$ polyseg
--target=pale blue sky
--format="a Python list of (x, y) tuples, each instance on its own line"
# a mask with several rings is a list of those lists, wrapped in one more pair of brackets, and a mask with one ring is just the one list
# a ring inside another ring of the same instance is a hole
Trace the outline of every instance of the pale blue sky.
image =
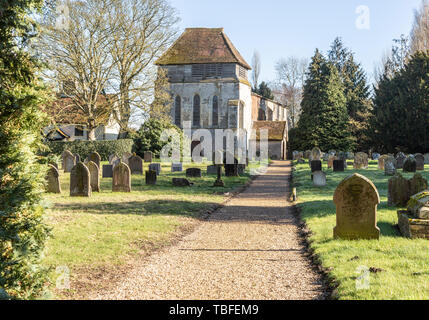
[[(402, 33), (408, 35), (411, 29), (414, 15), (414, 10), (420, 6), (421, 0), (327, 0), (323, 1), (311, 0), (266, 0), (260, 1), (246, 0), (170, 0), (171, 4), (178, 10), (181, 19), (180, 28), (193, 27), (222, 27), (249, 64), (255, 49), (260, 52), (262, 63), (262, 80), (270, 81), (275, 79), (275, 72), (274, 67), (277, 60), (282, 57), (294, 56), (311, 58), (316, 47), (326, 53), (335, 37), (339, 36), (343, 38), (345, 44), (355, 52), (357, 60), (361, 62), (371, 81), (375, 64), (380, 60), (383, 53), (391, 47), (392, 39), (399, 38)], [(361, 5), (369, 7), (370, 19), (370, 30), (357, 29), (356, 24), (358, 16), (356, 9)]]

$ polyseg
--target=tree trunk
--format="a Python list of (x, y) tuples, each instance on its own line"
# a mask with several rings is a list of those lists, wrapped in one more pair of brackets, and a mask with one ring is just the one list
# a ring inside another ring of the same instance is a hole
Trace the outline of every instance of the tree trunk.
[(96, 130), (96, 128), (94, 127), (88, 127), (88, 140), (93, 141), (97, 140), (96, 139), (96, 134), (95, 136)]

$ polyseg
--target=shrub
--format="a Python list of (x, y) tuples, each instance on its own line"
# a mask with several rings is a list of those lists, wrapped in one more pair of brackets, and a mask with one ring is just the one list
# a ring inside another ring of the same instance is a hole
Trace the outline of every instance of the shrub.
[(133, 140), (129, 139), (121, 139), (119, 140), (95, 141), (83, 141), (61, 142), (48, 142), (47, 145), (51, 151), (47, 152), (42, 152), (43, 155), (46, 155), (50, 153), (57, 155), (61, 155), (65, 150), (68, 150), (74, 154), (79, 154), (83, 160), (91, 154), (91, 153), (95, 151), (99, 153), (103, 161), (107, 161), (110, 155), (113, 154), (120, 156), (125, 153), (131, 153), (133, 148)]

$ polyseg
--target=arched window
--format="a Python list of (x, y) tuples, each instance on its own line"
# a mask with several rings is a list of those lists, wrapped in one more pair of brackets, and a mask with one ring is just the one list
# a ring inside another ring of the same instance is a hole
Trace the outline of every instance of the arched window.
[(181, 98), (180, 96), (176, 96), (175, 103), (175, 124), (180, 127), (181, 125)]
[(215, 96), (213, 98), (213, 107), (212, 114), (213, 118), (212, 122), (213, 126), (218, 126), (219, 121), (217, 120), (219, 119), (218, 112), (218, 98), (219, 97)]
[(200, 97), (199, 95), (195, 95), (194, 97), (193, 106), (193, 126), (199, 127), (200, 125)]
[(259, 108), (258, 115), (258, 121), (264, 121), (266, 120), (266, 116), (265, 111), (261, 108)]

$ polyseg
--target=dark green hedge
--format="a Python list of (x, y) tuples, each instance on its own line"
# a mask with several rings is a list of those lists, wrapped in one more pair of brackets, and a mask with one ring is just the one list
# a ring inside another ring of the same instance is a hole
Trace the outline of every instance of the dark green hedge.
[(133, 143), (134, 143), (132, 139), (121, 139), (119, 140), (93, 141), (84, 141), (62, 142), (48, 142), (45, 144), (49, 147), (50, 151), (46, 151), (44, 155), (51, 153), (51, 154), (60, 155), (66, 150), (68, 150), (74, 154), (79, 154), (83, 160), (90, 154), (95, 151), (99, 153), (103, 161), (107, 161), (111, 154), (116, 154), (120, 156), (125, 153), (132, 153)]

